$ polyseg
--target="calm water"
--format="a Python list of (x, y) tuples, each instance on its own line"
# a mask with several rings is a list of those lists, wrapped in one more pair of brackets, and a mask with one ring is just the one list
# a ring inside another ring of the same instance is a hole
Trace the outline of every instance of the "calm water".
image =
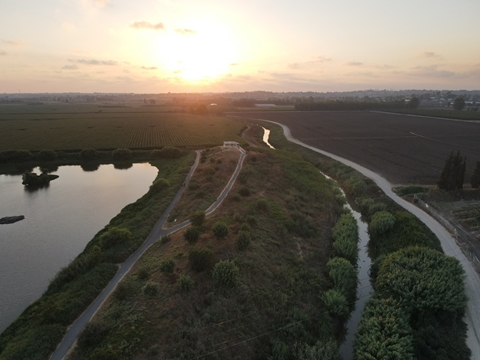
[(148, 164), (134, 164), (130, 169), (124, 170), (115, 169), (112, 165), (101, 165), (96, 172), (84, 172), (80, 166), (63, 166), (53, 173), (60, 177), (51, 182), (49, 187), (30, 192), (21, 183), (21, 176), (12, 176), (0, 175), (0, 217), (18, 215), (25, 215), (25, 220), (12, 224), (0, 225), (0, 332), (4, 330), (22, 311), (45, 291), (49, 282), (60, 269), (65, 266), (79, 254), (98, 231), (102, 229), (124, 206), (135, 201), (147, 192), (149, 187), (157, 175), (158, 169)]

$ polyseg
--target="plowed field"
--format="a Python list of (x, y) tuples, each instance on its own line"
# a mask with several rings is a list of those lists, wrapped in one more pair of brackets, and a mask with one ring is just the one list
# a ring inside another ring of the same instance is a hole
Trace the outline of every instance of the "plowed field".
[(430, 118), (360, 111), (358, 112), (254, 112), (235, 114), (243, 117), (276, 121), (289, 127), (293, 136), (302, 142), (353, 161), (381, 175), (394, 184), (434, 184), (438, 181), (447, 157), (452, 150), (458, 150), (467, 157), (467, 168), (464, 183), (468, 184), (476, 164), (480, 159), (480, 122), (472, 122)]

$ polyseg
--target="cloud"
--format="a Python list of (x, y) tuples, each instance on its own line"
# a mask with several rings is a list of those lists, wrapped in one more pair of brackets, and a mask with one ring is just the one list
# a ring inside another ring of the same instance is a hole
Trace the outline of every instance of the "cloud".
[(286, 66), (290, 69), (300, 69), (302, 66), (298, 63), (291, 63)]
[(62, 69), (71, 70), (75, 70), (79, 68), (76, 64), (72, 64), (74, 65), (66, 65), (62, 67)]
[(433, 52), (424, 52), (420, 54), (419, 57), (424, 58), (431, 58), (440, 59), (443, 57)]
[(132, 81), (132, 78), (128, 76), (117, 76), (116, 79), (119, 80), (123, 81), (128, 82)]
[(24, 45), (25, 43), (25, 41), (23, 40), (8, 40), (2, 39), (2, 41), (3, 43), (8, 45), (17, 46)]
[(148, 67), (142, 66), (141, 68), (145, 70), (155, 70), (158, 68), (153, 66), (152, 67)]
[(228, 65), (233, 66), (237, 66), (240, 64), (236, 63), (231, 63)]
[(0, 56), (6, 56), (7, 54), (7, 52), (2, 50), (0, 50)]
[(109, 0), (81, 0), (82, 3), (89, 5), (94, 5), (94, 6), (99, 8), (103, 8), (109, 5), (110, 5), (111, 1)]
[(132, 23), (129, 26), (135, 29), (140, 29), (159, 30), (165, 30), (165, 27), (163, 23), (161, 22), (159, 22), (155, 24), (145, 21), (136, 21)]
[(362, 62), (354, 61), (350, 61), (344, 64), (347, 66), (362, 66), (363, 64)]
[(117, 61), (109, 60), (102, 60), (88, 59), (90, 60), (84, 59), (68, 59), (69, 62), (88, 65), (103, 65), (112, 66), (117, 65)]
[(332, 61), (332, 58), (328, 58), (324, 56), (316, 56), (315, 58), (314, 56), (314, 61), (319, 62), (328, 62)]
[(197, 33), (195, 30), (188, 29), (186, 28), (179, 28), (174, 30), (175, 32), (176, 33), (182, 35), (193, 35)]
[(449, 78), (453, 77), (457, 75), (455, 72), (446, 70), (442, 70), (438, 69), (438, 65), (433, 65), (429, 66), (418, 66), (414, 68), (414, 70), (413, 74), (416, 75), (426, 76), (430, 77)]

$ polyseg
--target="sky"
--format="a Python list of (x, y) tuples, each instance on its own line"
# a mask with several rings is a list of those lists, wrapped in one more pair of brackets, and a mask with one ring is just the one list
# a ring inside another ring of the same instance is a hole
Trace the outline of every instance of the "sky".
[(0, 0), (0, 93), (63, 92), (131, 92), (140, 93), (270, 91), (344, 91), (370, 89), (480, 89), (480, 0), (412, 0), (396, 1), (374, 0), (298, 0), (294, 1), (250, 0)]

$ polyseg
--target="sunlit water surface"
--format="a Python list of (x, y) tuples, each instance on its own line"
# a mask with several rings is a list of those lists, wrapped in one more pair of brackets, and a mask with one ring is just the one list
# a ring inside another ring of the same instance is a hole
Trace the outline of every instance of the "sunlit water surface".
[(78, 255), (97, 232), (103, 228), (124, 206), (135, 201), (147, 192), (149, 187), (157, 175), (158, 169), (148, 164), (134, 164), (131, 168), (124, 170), (115, 169), (113, 165), (101, 165), (97, 171), (86, 172), (79, 166), (63, 166), (53, 173), (60, 177), (51, 182), (49, 187), (33, 191), (27, 191), (21, 183), (21, 176), (0, 175), (0, 218), (7, 216), (24, 215), (25, 220), (12, 224), (0, 225), (0, 332), (4, 330), (27, 306), (41, 296), (56, 273)]

